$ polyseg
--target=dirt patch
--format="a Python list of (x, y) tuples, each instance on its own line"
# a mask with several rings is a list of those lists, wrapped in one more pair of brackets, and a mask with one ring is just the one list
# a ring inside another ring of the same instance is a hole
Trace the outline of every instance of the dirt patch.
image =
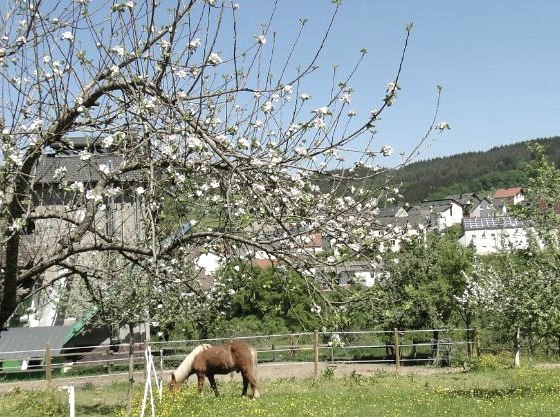
[[(334, 377), (343, 377), (355, 373), (366, 377), (380, 374), (423, 375), (443, 374), (461, 371), (463, 369), (453, 368), (441, 368), (425, 366), (402, 366), (397, 370), (393, 364), (335, 363), (319, 363), (316, 371), (314, 363), (310, 362), (287, 362), (283, 363), (268, 363), (260, 364), (258, 370), (259, 379), (268, 380), (283, 378), (313, 378), (317, 372), (318, 376), (327, 369), (332, 370)], [(100, 386), (115, 382), (128, 380), (128, 373), (117, 374), (61, 378), (54, 379), (51, 383), (51, 387), (63, 389), (64, 386), (73, 385), (78, 389), (87, 386)], [(0, 393), (6, 393), (16, 389), (23, 390), (45, 389), (50, 385), (44, 380), (30, 381), (6, 382), (0, 384)], [(235, 380), (241, 377), (236, 373), (232, 373), (228, 375), (217, 376), (217, 379), (226, 380), (231, 379)], [(134, 377), (135, 383), (144, 383), (144, 372), (135, 372)], [(168, 381), (170, 371), (165, 371), (163, 380)]]

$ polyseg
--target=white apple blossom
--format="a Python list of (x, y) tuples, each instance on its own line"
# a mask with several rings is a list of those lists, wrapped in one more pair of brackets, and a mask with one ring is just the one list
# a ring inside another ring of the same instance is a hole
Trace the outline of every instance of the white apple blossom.
[(252, 189), (255, 194), (257, 195), (261, 195), (265, 194), (266, 190), (266, 188), (264, 185), (257, 183), (253, 183), (252, 185)]
[(69, 186), (70, 190), (77, 192), (78, 192), (81, 194), (83, 194), (85, 192), (85, 188), (83, 182), (80, 182), (78, 181), (73, 183)]
[(221, 57), (216, 53), (214, 53), (214, 52), (210, 54), (208, 58), (208, 63), (211, 65), (218, 65), (222, 63), (223, 62)]
[(98, 168), (100, 172), (106, 175), (110, 175), (111, 174), (111, 170), (109, 166), (105, 164), (99, 164)]
[(135, 189), (135, 193), (138, 195), (140, 195), (144, 194), (146, 190), (145, 191), (144, 187), (140, 186)]
[(195, 38), (189, 42), (187, 49), (191, 52), (194, 52), (201, 44), (201, 40), (197, 38)]
[(349, 104), (351, 101), (351, 95), (348, 93), (344, 93), (339, 99), (342, 103), (347, 104)]
[(262, 109), (262, 110), (265, 114), (268, 113), (269, 113), (273, 111), (274, 107), (272, 103), (273, 102), (267, 101), (263, 104)]
[(317, 129), (321, 130), (325, 130), (327, 129), (327, 125), (323, 117), (318, 117), (313, 121), (312, 126)]
[(300, 99), (304, 101), (311, 99), (311, 96), (308, 94), (304, 93), (300, 95)]
[(249, 146), (249, 142), (246, 137), (241, 137), (237, 140), (237, 144), (238, 148), (245, 149), (247, 149)]
[(264, 45), (266, 42), (266, 37), (262, 34), (255, 36), (255, 38), (258, 44), (260, 45)]
[(119, 45), (116, 45), (110, 49), (110, 52), (114, 53), (119, 56), (122, 57), (124, 57), (126, 53), (126, 52), (123, 46)]
[(87, 200), (92, 200), (96, 202), (100, 202), (102, 200), (102, 196), (99, 195), (93, 190), (90, 189), (86, 191), (86, 196), (85, 196)]
[(181, 69), (175, 73), (176, 77), (179, 79), (183, 79), (187, 77), (188, 75), (187, 71), (185, 69)]
[(79, 157), (81, 161), (86, 161), (90, 160), (92, 156), (91, 153), (86, 150), (81, 150), (79, 153)]
[(53, 175), (53, 179), (57, 180), (62, 178), (66, 176), (68, 171), (67, 172), (67, 168), (65, 166), (61, 166), (63, 167), (56, 168)]
[(381, 152), (383, 156), (387, 157), (392, 155), (393, 153), (393, 148), (389, 145), (385, 145), (381, 148)]
[(332, 113), (330, 109), (326, 106), (325, 106), (311, 111), (313, 112), (311, 113), (315, 113), (316, 115), (321, 117), (327, 115), (332, 115)]
[(446, 129), (450, 129), (450, 125), (446, 122), (441, 122), (437, 124), (436, 127), (437, 130), (442, 131)]
[(66, 40), (72, 42), (74, 40), (74, 36), (71, 31), (66, 31), (62, 34), (61, 38), (62, 40)]
[(102, 141), (102, 143), (103, 147), (108, 148), (112, 146), (114, 142), (114, 137), (110, 135), (108, 136), (106, 136)]

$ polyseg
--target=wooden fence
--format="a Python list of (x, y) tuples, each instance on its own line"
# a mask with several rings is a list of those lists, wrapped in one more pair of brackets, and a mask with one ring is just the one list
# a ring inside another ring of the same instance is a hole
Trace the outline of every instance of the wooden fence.
[[(397, 370), (403, 366), (426, 364), (440, 366), (453, 366), (471, 356), (480, 354), (480, 343), (476, 329), (450, 329), (404, 330), (393, 329), (389, 331), (369, 331), (337, 332), (321, 331), (239, 337), (254, 346), (258, 351), (260, 363), (288, 362), (301, 363), (313, 363), (316, 376), (321, 363), (378, 363), (393, 364)], [(41, 351), (2, 352), (0, 380), (28, 378), (52, 380), (53, 377), (123, 374), (144, 368), (144, 352), (147, 342), (131, 344), (125, 343), (64, 349), (54, 356), (49, 344)], [(194, 347), (201, 343), (219, 344), (225, 342), (228, 338), (197, 340), (155, 341), (150, 342), (156, 365), (162, 373), (175, 368)]]

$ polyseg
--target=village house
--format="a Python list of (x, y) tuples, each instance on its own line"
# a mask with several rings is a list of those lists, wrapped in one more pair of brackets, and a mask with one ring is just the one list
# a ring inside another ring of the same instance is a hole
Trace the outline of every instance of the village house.
[(528, 243), (526, 233), (523, 222), (517, 219), (505, 216), (498, 217), (486, 217), (464, 218), (463, 223), (463, 235), (459, 241), (463, 246), (473, 245), (477, 254), (483, 255), (526, 248)]
[(442, 231), (449, 228), (454, 225), (461, 224), (463, 216), (463, 208), (461, 204), (454, 200), (450, 199), (425, 201), (419, 205), (411, 207), (408, 211), (409, 216), (416, 216), (423, 219), (423, 224), (425, 224), (428, 229), (434, 229)]
[(520, 203), (525, 200), (525, 196), (524, 191), (522, 187), (513, 187), (509, 188), (501, 188), (496, 190), (493, 197), (494, 202), (497, 206), (498, 203), (511, 204), (515, 205)]

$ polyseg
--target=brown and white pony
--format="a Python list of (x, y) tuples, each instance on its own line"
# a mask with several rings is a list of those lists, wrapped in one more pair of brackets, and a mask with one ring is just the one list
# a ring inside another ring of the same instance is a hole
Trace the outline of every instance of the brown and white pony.
[(198, 346), (190, 353), (187, 356), (179, 366), (171, 375), (170, 388), (173, 391), (177, 390), (186, 379), (191, 375), (196, 374), (198, 379), (198, 390), (201, 394), (203, 390), (205, 376), (207, 377), (216, 396), (219, 395), (214, 375), (217, 374), (227, 374), (233, 371), (241, 372), (243, 382), (243, 386), (242, 395), (246, 395), (249, 383), (251, 385), (252, 393), (255, 399), (259, 397), (258, 383), (256, 374), (257, 362), (257, 353), (255, 349), (244, 342), (234, 340), (222, 345), (215, 346), (207, 344), (203, 344)]

